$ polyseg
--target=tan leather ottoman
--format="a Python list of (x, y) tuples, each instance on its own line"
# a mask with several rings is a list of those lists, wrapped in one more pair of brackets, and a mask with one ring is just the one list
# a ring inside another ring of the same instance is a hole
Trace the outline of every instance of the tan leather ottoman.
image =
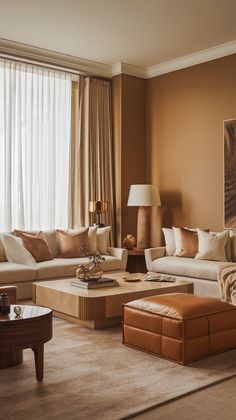
[(123, 343), (128, 345), (173, 361), (178, 363), (185, 364), (208, 356), (217, 353), (236, 348), (236, 306), (221, 301), (217, 299), (197, 296), (189, 294), (175, 293), (148, 297), (130, 302), (124, 305), (123, 338)]

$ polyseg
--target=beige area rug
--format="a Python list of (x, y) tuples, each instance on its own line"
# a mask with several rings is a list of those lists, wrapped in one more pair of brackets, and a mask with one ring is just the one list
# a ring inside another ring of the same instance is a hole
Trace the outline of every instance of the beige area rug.
[(236, 350), (220, 354), (201, 361), (195, 362), (188, 366), (182, 366), (125, 346), (121, 344), (121, 327), (115, 327), (102, 330), (92, 331), (62, 320), (54, 319), (54, 339), (45, 345), (45, 375), (43, 383), (37, 383), (35, 379), (33, 352), (29, 350), (24, 350), (24, 363), (15, 367), (0, 370), (0, 418), (8, 420), (16, 420), (93, 419), (121, 419), (180, 396), (230, 377), (236, 374)]

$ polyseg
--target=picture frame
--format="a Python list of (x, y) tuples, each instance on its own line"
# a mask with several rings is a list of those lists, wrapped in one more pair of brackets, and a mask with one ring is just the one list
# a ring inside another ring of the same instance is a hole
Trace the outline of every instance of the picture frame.
[(223, 121), (223, 130), (224, 152), (223, 164), (224, 164), (224, 223), (224, 229), (236, 229), (236, 118), (231, 119)]

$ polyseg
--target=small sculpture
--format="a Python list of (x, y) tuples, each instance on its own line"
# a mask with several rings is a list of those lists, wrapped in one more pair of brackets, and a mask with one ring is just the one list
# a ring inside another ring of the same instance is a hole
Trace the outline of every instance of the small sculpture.
[(76, 271), (76, 276), (80, 281), (84, 281), (84, 282), (88, 281), (88, 280), (90, 276), (89, 268), (84, 265), (79, 265)]
[(136, 243), (135, 237), (131, 234), (129, 234), (123, 239), (123, 243), (128, 250), (129, 250), (133, 249)]
[(91, 264), (89, 267), (84, 265), (79, 265), (76, 271), (76, 276), (79, 280), (83, 282), (87, 282), (91, 281), (98, 280), (102, 277), (103, 273), (103, 268), (101, 262), (106, 259), (98, 254), (100, 253), (96, 253), (91, 255), (90, 254), (89, 259)]
[(98, 253), (97, 253), (90, 256), (89, 255), (89, 260), (90, 260), (92, 264), (89, 268), (90, 274), (90, 279), (93, 280), (98, 280), (102, 277), (103, 273), (103, 270), (101, 262), (106, 259), (104, 257), (100, 257), (102, 256)]

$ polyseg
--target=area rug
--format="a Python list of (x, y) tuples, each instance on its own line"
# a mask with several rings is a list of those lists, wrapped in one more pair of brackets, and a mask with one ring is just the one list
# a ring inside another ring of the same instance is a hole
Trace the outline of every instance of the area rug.
[(236, 375), (236, 350), (220, 354), (191, 364), (187, 366), (182, 366), (125, 346), (121, 344), (122, 338), (120, 326), (101, 330), (93, 331), (65, 321), (54, 318), (54, 339), (45, 345), (45, 374), (43, 383), (38, 383), (35, 379), (33, 352), (29, 350), (24, 350), (24, 363), (15, 367), (0, 370), (0, 411), (2, 419), (20, 420), (89, 419), (123, 419), (150, 408)]

